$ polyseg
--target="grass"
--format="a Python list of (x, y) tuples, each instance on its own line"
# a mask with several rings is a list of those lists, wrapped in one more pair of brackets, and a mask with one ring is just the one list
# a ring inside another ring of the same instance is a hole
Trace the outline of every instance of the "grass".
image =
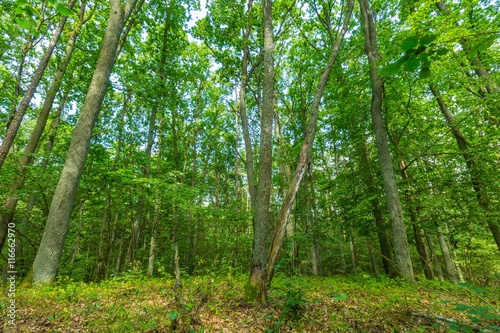
[[(291, 277), (277, 276), (269, 293), (269, 307), (259, 307), (243, 301), (245, 276), (205, 277), (192, 277), (184, 279), (182, 293), (173, 292), (173, 280), (164, 278), (150, 279), (135, 274), (113, 279), (96, 284), (66, 281), (47, 287), (18, 290), (16, 296), (16, 316), (15, 326), (9, 325), (7, 321), (1, 322), (4, 332), (162, 332), (432, 332), (475, 331), (495, 332), (499, 324), (500, 291), (494, 286), (487, 288), (479, 288), (475, 286), (423, 281), (410, 285), (394, 280), (364, 276), (330, 277)], [(8, 299), (2, 295), (0, 305), (4, 313), (7, 309)]]

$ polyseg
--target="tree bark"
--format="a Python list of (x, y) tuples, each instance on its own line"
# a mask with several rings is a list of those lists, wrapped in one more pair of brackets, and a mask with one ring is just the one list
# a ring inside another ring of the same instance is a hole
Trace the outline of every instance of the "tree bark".
[(253, 218), (253, 228), (254, 232), (252, 250), (252, 255), (250, 267), (250, 276), (245, 289), (246, 298), (256, 301), (261, 304), (267, 304), (266, 272), (267, 238), (267, 227), (269, 222), (270, 212), (271, 179), (272, 175), (272, 147), (274, 103), (274, 45), (272, 12), (273, 4), (273, 0), (262, 0), (263, 12), (264, 67), (263, 86), (263, 98), (260, 123), (259, 177), (256, 190), (256, 197)]
[(428, 246), (430, 254), (436, 270), (437, 272), (438, 278), (440, 282), (444, 282), (444, 278), (442, 272), (441, 265), (434, 250), (434, 242), (429, 233), (424, 229), (424, 234), (427, 241)]
[(255, 208), (256, 196), (256, 188), (254, 174), (254, 167), (252, 145), (249, 130), (249, 126), (246, 111), (246, 87), (249, 79), (248, 76), (248, 64), (249, 56), (248, 41), (250, 33), (252, 13), (253, 0), (248, 0), (248, 7), (247, 22), (243, 38), (243, 53), (241, 71), (240, 99), (239, 108), (246, 155), (246, 159), (245, 164), (247, 176), (249, 192), (252, 210)]
[(434, 279), (434, 273), (432, 268), (432, 264), (430, 259), (424, 239), (422, 238), (419, 218), (418, 216), (417, 209), (415, 206), (415, 201), (413, 196), (409, 189), (410, 185), (406, 164), (404, 160), (400, 160), (400, 171), (403, 179), (407, 186), (405, 193), (410, 213), (410, 218), (412, 223), (416, 245), (422, 264), (424, 272), (425, 277), (430, 280)]
[(40, 245), (33, 264), (33, 284), (51, 283), (56, 275), (68, 229), (70, 217), (79, 183), (88, 153), (93, 129), (103, 101), (111, 71), (115, 61), (115, 56), (119, 39), (125, 23), (125, 18), (133, 8), (135, 0), (128, 0), (124, 9), (121, 4), (120, 0), (111, 0), (110, 14), (96, 68), (92, 77), (80, 116), (75, 126), (66, 160), (51, 204), (49, 214)]
[[(27, 168), (32, 162), (34, 154), (38, 146), (39, 141), (45, 128), (56, 95), (58, 91), (68, 65), (70, 61), (76, 39), (84, 22), (83, 18), (85, 10), (85, 4), (82, 4), (79, 14), (80, 23), (76, 26), (67, 43), (66, 50), (59, 67), (48, 91), (43, 104), (35, 126), (18, 164), (18, 174), (15, 176), (10, 188), (10, 192), (4, 204), (4, 213), (2, 215), (2, 222), (0, 225), (0, 252), (3, 247), (7, 233), (7, 225), (12, 222), (17, 204), (17, 193), (24, 185), (26, 177)], [(61, 107), (64, 107), (64, 100), (61, 100)]]
[(458, 282), (454, 265), (452, 260), (451, 255), (450, 249), (443, 232), (441, 226), (437, 226), (437, 232), (438, 238), (442, 253), (445, 266), (446, 273), (449, 279), (450, 278), (453, 282), (457, 283)]
[(316, 132), (317, 121), (319, 116), (319, 108), (323, 93), (331, 73), (342, 43), (343, 38), (347, 30), (354, 3), (350, 0), (348, 5), (348, 9), (344, 17), (343, 25), (335, 41), (332, 45), (331, 52), (325, 68), (321, 74), (319, 79), (309, 113), (309, 118), (297, 165), (294, 173), (291, 179), (282, 205), (279, 214), (270, 250), (266, 269), (268, 277), (268, 283), (271, 284), (276, 264), (279, 257), (289, 215), (294, 202), (299, 187), (304, 174), (309, 166), (312, 148)]
[(376, 39), (376, 30), (375, 23), (372, 16), (368, 0), (359, 0), (363, 21), (365, 45), (365, 50), (368, 57), (372, 87), (372, 93), (371, 112), (377, 148), (381, 166), (384, 188), (392, 229), (392, 234), (396, 265), (400, 276), (404, 277), (407, 282), (415, 282), (407, 238), (399, 195), (387, 138), (382, 116), (382, 82), (378, 71), (377, 64), (379, 58)]
[[(67, 20), (67, 16), (62, 16), (46, 50), (45, 51), (35, 72), (28, 88), (10, 123), (1, 145), (0, 146), (0, 171), (16, 136), (21, 123), (24, 116), (39, 84), (55, 47), (62, 33)], [(67, 7), (72, 8), (76, 0), (71, 0)]]
[(496, 243), (498, 249), (500, 252), (500, 225), (498, 219), (494, 213), (486, 192), (484, 186), (480, 173), (477, 168), (476, 162), (474, 158), (470, 153), (467, 142), (459, 128), (457, 126), (454, 117), (440, 93), (438, 89), (433, 84), (429, 84), (430, 89), (435, 98), (444, 117), (454, 136), (458, 146), (466, 163), (467, 168), (469, 171), (473, 188), (476, 193), (476, 198), (479, 204), (484, 210), (486, 214), (486, 221)]
[(375, 187), (372, 174), (370, 170), (370, 162), (367, 141), (360, 150), (361, 162), (361, 166), (363, 170), (364, 180), (368, 191), (368, 195), (373, 198), (370, 201), (377, 231), (377, 235), (378, 237), (384, 270), (387, 275), (391, 277), (396, 277), (397, 272), (393, 262), (391, 245), (390, 244), (389, 238), (386, 232), (387, 226), (383, 216), (382, 209), (376, 196), (377, 191)]

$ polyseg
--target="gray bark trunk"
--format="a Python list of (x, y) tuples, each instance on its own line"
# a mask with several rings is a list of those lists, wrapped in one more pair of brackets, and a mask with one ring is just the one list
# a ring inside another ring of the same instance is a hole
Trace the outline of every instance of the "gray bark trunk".
[(446, 273), (449, 279), (450, 278), (453, 282), (457, 283), (458, 282), (456, 273), (454, 265), (452, 260), (451, 255), (450, 249), (443, 232), (442, 228), (439, 225), (437, 228), (437, 232), (438, 238), (442, 253), (445, 266)]
[(377, 148), (381, 166), (385, 194), (391, 223), (395, 260), (399, 275), (403, 277), (409, 282), (415, 282), (408, 243), (398, 191), (392, 161), (388, 144), (387, 136), (382, 117), (382, 82), (378, 71), (377, 64), (379, 58), (376, 40), (376, 29), (369, 5), (368, 0), (359, 0), (361, 11), (363, 17), (364, 27), (365, 49), (368, 57), (370, 69), (370, 76), (372, 84), (372, 95), (371, 112)]
[[(67, 16), (62, 16), (56, 29), (50, 41), (48, 46), (43, 55), (27, 90), (10, 123), (1, 145), (0, 146), (0, 170), (3, 165), (21, 124), (23, 118), (33, 97), (48, 64), (53, 51), (61, 35), (67, 20)], [(76, 0), (72, 0), (67, 7), (72, 8)]]
[(256, 190), (255, 206), (253, 206), (253, 228), (254, 232), (252, 250), (252, 255), (250, 267), (250, 276), (246, 288), (246, 297), (259, 303), (263, 304), (267, 303), (266, 273), (267, 237), (267, 227), (269, 222), (272, 167), (272, 149), (274, 102), (274, 45), (272, 12), (273, 4), (272, 0), (262, 0), (263, 14), (264, 65), (263, 84), (263, 97), (260, 124), (259, 177)]
[(446, 120), (448, 125), (452, 131), (460, 151), (461, 151), (469, 171), (473, 188), (476, 193), (476, 198), (479, 204), (484, 210), (486, 214), (486, 221), (496, 243), (498, 249), (500, 252), (500, 227), (497, 216), (493, 213), (493, 209), (490, 204), (486, 191), (484, 189), (483, 181), (477, 167), (475, 159), (470, 153), (467, 142), (459, 128), (457, 126), (453, 115), (449, 109), (447, 104), (436, 87), (432, 83), (429, 86), (432, 93), (436, 99), (442, 113)]
[(110, 14), (96, 68), (92, 77), (80, 116), (75, 126), (65, 164), (63, 169), (51, 203), (49, 214), (40, 245), (33, 264), (33, 284), (51, 283), (56, 275), (68, 229), (70, 217), (77, 190), (87, 157), (93, 130), (107, 88), (109, 76), (115, 61), (115, 56), (119, 39), (127, 16), (127, 10), (132, 10), (135, 0), (128, 0), (125, 11), (119, 0), (111, 0)]
[[(76, 39), (83, 23), (83, 17), (85, 9), (85, 5), (81, 5), (79, 16), (81, 23), (76, 27), (67, 43), (65, 54), (61, 60), (59, 67), (48, 91), (38, 118), (32, 133), (20, 159), (18, 165), (18, 173), (14, 179), (11, 186), (9, 195), (4, 204), (4, 214), (2, 214), (2, 222), (0, 226), (0, 252), (3, 247), (7, 233), (7, 225), (12, 222), (17, 204), (17, 193), (24, 185), (26, 177), (27, 168), (32, 162), (34, 154), (38, 146), (39, 141), (45, 128), (56, 95), (58, 91), (68, 65), (70, 61)], [(64, 98), (62, 98), (60, 107), (64, 107)]]
[(353, 0), (349, 1), (348, 10), (344, 18), (343, 25), (335, 41), (332, 45), (331, 52), (325, 68), (321, 74), (319, 79), (309, 113), (309, 118), (305, 135), (302, 145), (295, 171), (289, 183), (288, 189), (279, 213), (273, 238), (270, 250), (266, 269), (268, 277), (268, 284), (272, 282), (275, 266), (279, 257), (289, 215), (302, 179), (309, 165), (310, 161), (312, 146), (315, 137), (317, 122), (319, 115), (319, 108), (323, 93), (331, 73), (342, 43), (343, 38), (347, 30), (353, 7)]
[(439, 281), (443, 283), (444, 279), (442, 272), (441, 265), (437, 256), (434, 249), (434, 242), (428, 232), (424, 229), (424, 233), (432, 260), (438, 276)]
[(393, 262), (391, 245), (387, 233), (387, 226), (383, 216), (382, 209), (376, 195), (377, 191), (375, 187), (372, 173), (370, 169), (370, 164), (367, 141), (364, 145), (365, 146), (360, 149), (361, 163), (363, 170), (365, 183), (369, 194), (372, 198), (370, 201), (375, 222), (377, 230), (377, 235), (378, 237), (384, 270), (387, 275), (391, 277), (395, 277), (397, 273)]

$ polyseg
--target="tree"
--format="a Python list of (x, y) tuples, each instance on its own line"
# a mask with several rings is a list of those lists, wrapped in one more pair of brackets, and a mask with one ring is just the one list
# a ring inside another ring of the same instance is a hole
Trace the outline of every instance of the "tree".
[[(6, 133), (0, 146), (0, 171), (3, 165), (21, 124), (23, 118), (26, 112), (38, 86), (48, 64), (53, 51), (62, 33), (68, 17), (67, 13), (63, 13), (58, 25), (50, 41), (48, 46), (43, 55), (27, 90), (24, 95), (22, 100), (10, 122)], [(71, 9), (76, 1), (77, 0), (71, 0), (68, 7)]]
[(382, 107), (382, 82), (379, 74), (377, 61), (379, 57), (377, 47), (375, 23), (372, 16), (369, 4), (367, 0), (360, 0), (359, 2), (363, 19), (365, 46), (366, 53), (368, 57), (370, 70), (370, 76), (372, 84), (372, 98), (371, 111), (372, 119), (380, 162), (387, 204), (388, 209), (391, 221), (393, 242), (396, 264), (398, 269), (398, 273), (409, 282), (414, 282), (413, 269), (410, 254), (399, 196), (386, 134), (381, 113)]
[(114, 63), (119, 40), (124, 26), (134, 7), (136, 0), (127, 0), (124, 7), (119, 0), (111, 0), (110, 11), (108, 23), (96, 67), (90, 83), (81, 114), (75, 127), (63, 170), (53, 198), (44, 232), (33, 266), (33, 284), (50, 283), (55, 278), (68, 228), (69, 220), (78, 186), (84, 167), (94, 126), (108, 85), (108, 80)]

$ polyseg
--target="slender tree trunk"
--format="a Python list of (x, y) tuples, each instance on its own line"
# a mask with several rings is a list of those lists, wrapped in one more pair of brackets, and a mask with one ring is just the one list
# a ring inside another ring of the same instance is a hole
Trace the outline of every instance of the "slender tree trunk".
[(447, 241), (446, 240), (443, 232), (441, 226), (437, 226), (437, 232), (438, 238), (442, 253), (445, 266), (446, 273), (449, 279), (450, 278), (453, 282), (457, 283), (458, 282), (454, 265), (452, 260), (451, 255), (450, 249)]
[(429, 87), (437, 102), (442, 113), (446, 120), (448, 125), (452, 131), (454, 137), (465, 161), (469, 171), (473, 188), (476, 193), (476, 197), (479, 204), (484, 210), (486, 214), (486, 221), (496, 243), (498, 249), (500, 252), (500, 225), (497, 215), (492, 211), (494, 210), (489, 201), (488, 196), (484, 188), (483, 181), (482, 179), (474, 158), (470, 153), (467, 142), (459, 128), (457, 126), (454, 117), (440, 93), (438, 89), (431, 83)]
[(98, 60), (80, 116), (75, 126), (65, 164), (62, 171), (59, 182), (55, 190), (46, 225), (38, 251), (33, 264), (33, 283), (38, 284), (52, 282), (56, 276), (69, 224), (70, 217), (79, 183), (88, 153), (92, 133), (106, 90), (110, 74), (115, 61), (115, 56), (119, 39), (125, 22), (125, 18), (133, 8), (135, 0), (127, 0), (124, 10), (120, 0), (111, 0), (109, 19)]
[(378, 275), (378, 269), (375, 256), (372, 249), (371, 240), (369, 239), (368, 247), (370, 259), (371, 266), (373, 274), (376, 278)]
[(347, 271), (347, 266), (345, 257), (345, 253), (343, 243), (344, 236), (341, 232), (340, 235), (338, 245), (339, 243), (339, 249), (341, 260), (342, 273), (346, 273)]
[(376, 196), (377, 191), (374, 184), (373, 177), (371, 172), (367, 142), (365, 142), (364, 146), (361, 150), (361, 165), (364, 171), (364, 180), (369, 194), (372, 198), (370, 201), (377, 230), (377, 234), (380, 246), (382, 257), (382, 261), (385, 273), (391, 277), (395, 277), (397, 274), (396, 268), (393, 262), (391, 245), (386, 230), (387, 230), (387, 226), (383, 216), (382, 209)]
[[(1, 145), (0, 146), (0, 171), (16, 136), (21, 123), (24, 116), (39, 84), (46, 68), (48, 64), (53, 51), (62, 33), (67, 20), (67, 16), (62, 16), (46, 50), (45, 51), (35, 72), (28, 88), (24, 95), (22, 100), (13, 117), (10, 123)], [(76, 0), (71, 0), (67, 7), (72, 8)]]
[(273, 238), (270, 250), (266, 269), (268, 277), (268, 284), (272, 282), (275, 266), (279, 257), (290, 211), (292, 207), (303, 176), (309, 166), (312, 148), (316, 132), (317, 121), (319, 116), (319, 108), (322, 96), (340, 49), (343, 38), (347, 30), (354, 3), (350, 0), (347, 13), (344, 17), (343, 26), (339, 32), (336, 40), (332, 44), (330, 56), (324, 69), (320, 76), (316, 89), (309, 113), (309, 118), (306, 131), (299, 156), (297, 165), (293, 176), (289, 183), (288, 189), (279, 213)]
[(430, 254), (436, 270), (437, 272), (438, 278), (440, 282), (444, 282), (444, 278), (442, 272), (441, 265), (437, 256), (434, 249), (434, 244), (433, 240), (426, 230), (424, 228), (424, 234), (427, 241), (428, 246)]
[(395, 256), (395, 260), (399, 275), (403, 277), (409, 282), (415, 282), (414, 277), (411, 259), (399, 196), (386, 133), (381, 112), (382, 106), (382, 83), (377, 67), (379, 56), (376, 41), (376, 30), (375, 23), (372, 16), (368, 0), (359, 0), (364, 26), (365, 49), (368, 57), (370, 69), (370, 76), (372, 84), (372, 96), (371, 111), (376, 143), (382, 171), (382, 176), (389, 214), (391, 222), (393, 243)]
[[(84, 3), (80, 9), (79, 17), (80, 23), (73, 32), (67, 44), (66, 50), (59, 67), (48, 91), (33, 131), (20, 159), (18, 165), (18, 172), (13, 181), (10, 188), (10, 193), (4, 204), (4, 214), (2, 214), (2, 222), (0, 225), (0, 252), (3, 247), (7, 233), (7, 225), (12, 222), (17, 204), (17, 193), (24, 185), (26, 177), (27, 167), (32, 163), (34, 154), (46, 125), (56, 95), (58, 91), (67, 67), (70, 61), (74, 46), (75, 41), (83, 24), (83, 19), (85, 8)], [(60, 108), (64, 107), (64, 100), (60, 100)]]
[(431, 262), (424, 239), (422, 238), (419, 218), (418, 216), (417, 209), (415, 206), (415, 201), (413, 196), (410, 190), (410, 183), (408, 175), (407, 168), (405, 161), (401, 159), (400, 164), (400, 169), (402, 177), (407, 186), (405, 193), (409, 208), (414, 234), (417, 250), (419, 254), (422, 264), (424, 272), (426, 278), (430, 280), (434, 279), (434, 275)]
[(354, 239), (351, 232), (351, 234), (349, 237), (349, 245), (351, 257), (351, 263), (352, 267), (351, 272), (354, 274), (358, 273), (357, 272), (357, 250)]
[[(155, 189), (155, 202), (154, 209), (153, 224), (151, 233), (150, 246), (149, 260), (148, 265), (148, 277), (152, 277), (154, 272), (154, 263), (156, 251), (156, 230), (160, 223), (160, 205), (161, 203), (159, 194), (159, 190), (158, 185)], [(161, 118), (160, 123), (160, 127), (158, 147), (157, 166), (157, 176), (161, 175), (162, 142), (162, 130), (161, 130), (163, 122)]]
[(318, 243), (318, 239), (316, 223), (314, 213), (315, 200), (314, 191), (313, 185), (311, 181), (312, 176), (312, 172), (311, 170), (306, 180), (304, 186), (307, 190), (306, 195), (306, 203), (307, 225), (309, 232), (311, 236), (311, 244), (310, 249), (312, 269), (312, 273), (314, 276), (318, 276), (320, 271), (320, 265)]
[(249, 79), (248, 74), (248, 66), (249, 56), (248, 41), (250, 33), (252, 13), (253, 0), (248, 0), (247, 21), (243, 38), (243, 53), (241, 71), (242, 75), (240, 88), (239, 111), (241, 119), (243, 136), (245, 148), (246, 156), (245, 166), (247, 175), (248, 187), (252, 210), (254, 210), (256, 199), (256, 187), (254, 175), (254, 170), (253, 153), (246, 110), (246, 87)]

